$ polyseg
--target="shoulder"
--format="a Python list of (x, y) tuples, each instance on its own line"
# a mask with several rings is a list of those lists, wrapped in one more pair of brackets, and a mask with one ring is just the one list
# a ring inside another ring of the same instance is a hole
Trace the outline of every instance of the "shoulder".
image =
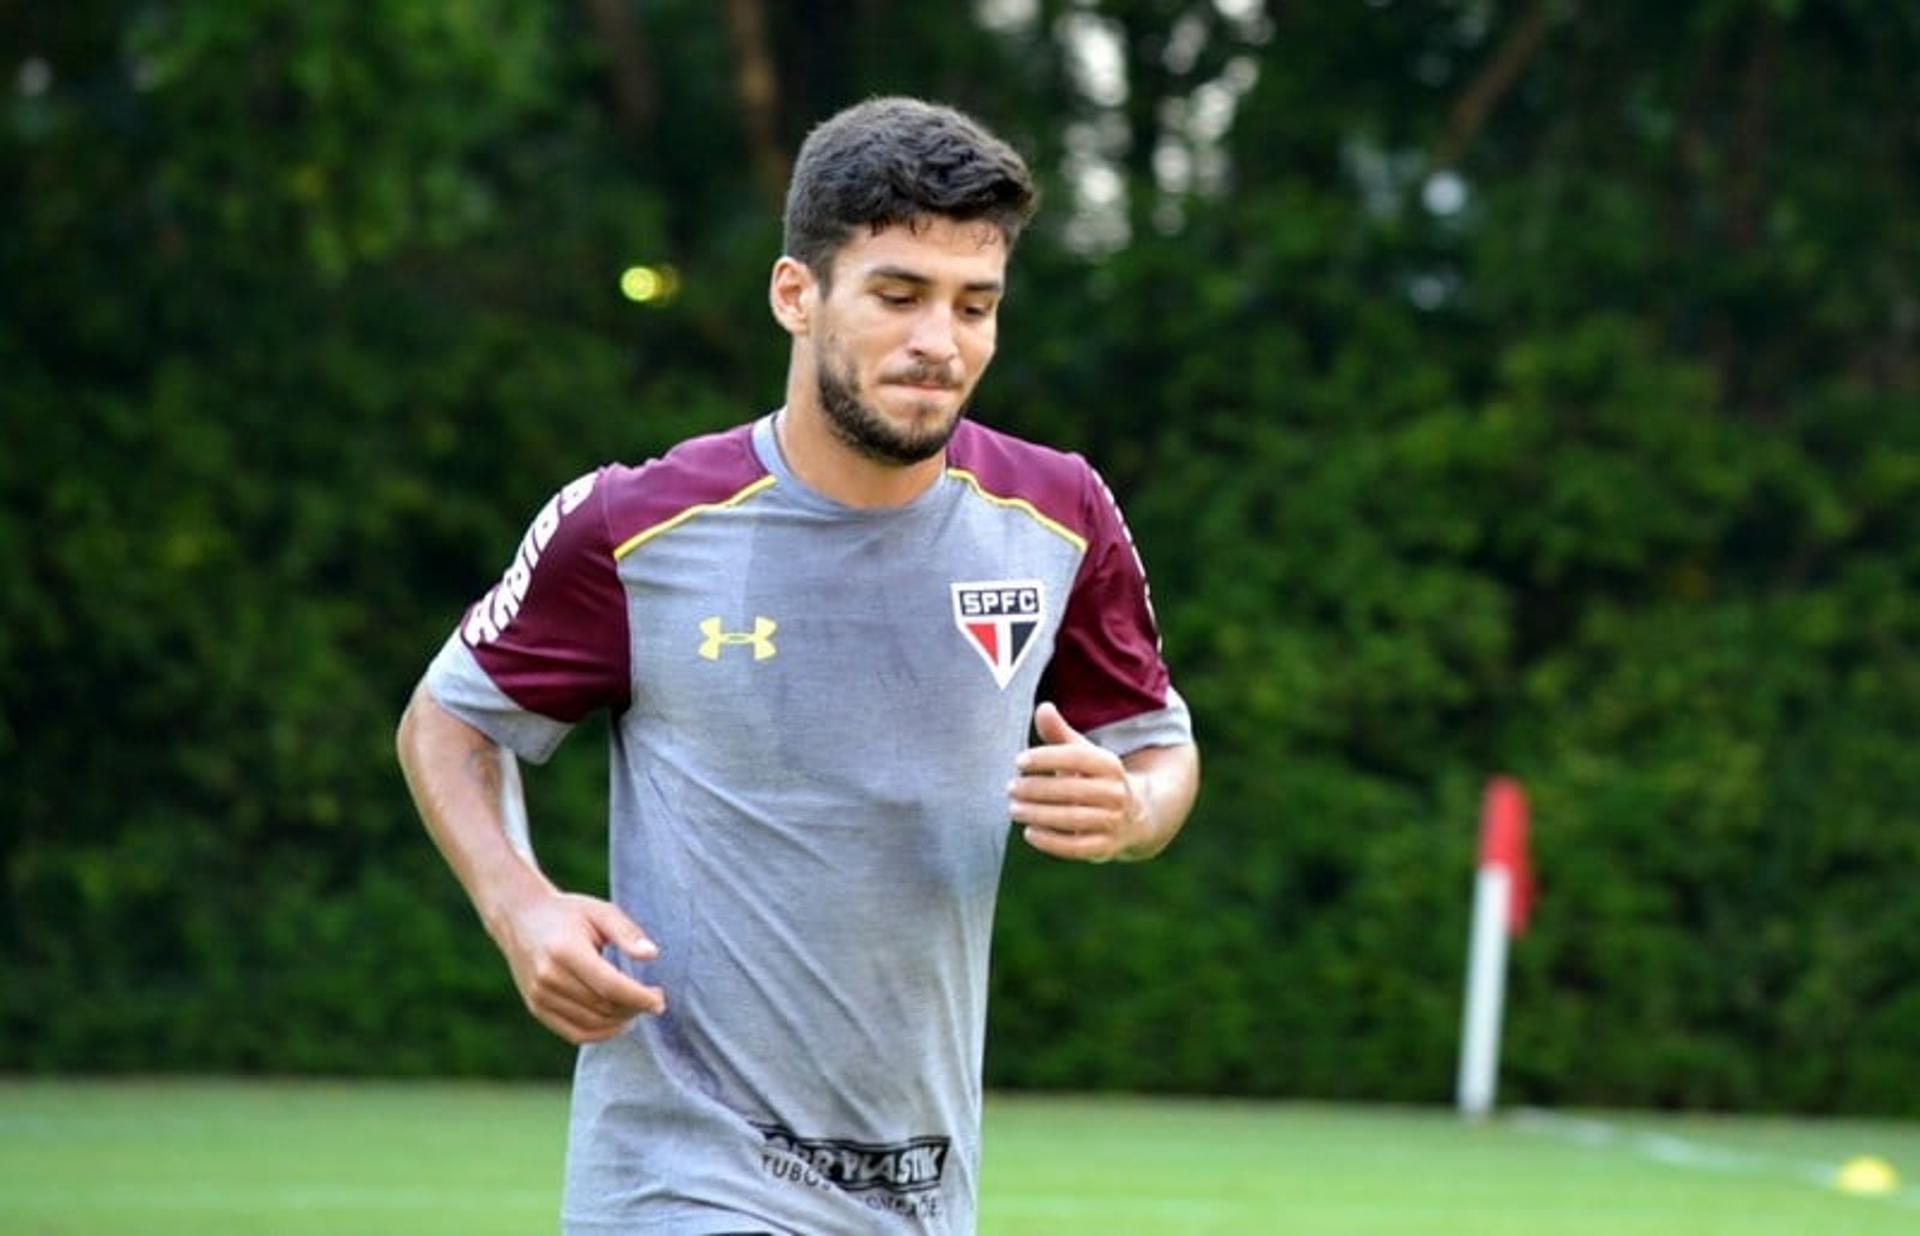
[(1105, 489), (1090, 464), (1079, 454), (1040, 445), (971, 421), (962, 421), (948, 447), (948, 472), (990, 501), (1024, 505), (1083, 546), (1099, 532), (1100, 513), (1091, 498)]
[(752, 428), (750, 424), (684, 441), (661, 456), (637, 466), (613, 464), (601, 469), (597, 486), (616, 558), (696, 512), (740, 501), (772, 483), (773, 478), (759, 460), (752, 446)]

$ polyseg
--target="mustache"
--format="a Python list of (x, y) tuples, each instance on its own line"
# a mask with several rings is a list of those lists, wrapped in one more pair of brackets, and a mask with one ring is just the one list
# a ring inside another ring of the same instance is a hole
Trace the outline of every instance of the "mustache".
[(942, 364), (920, 363), (881, 376), (880, 382), (935, 387), (946, 389), (957, 389), (960, 383), (958, 374)]

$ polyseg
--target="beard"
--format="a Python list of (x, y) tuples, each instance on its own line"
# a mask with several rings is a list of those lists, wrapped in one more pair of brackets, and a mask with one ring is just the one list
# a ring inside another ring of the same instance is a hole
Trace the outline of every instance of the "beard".
[[(830, 428), (839, 441), (873, 461), (899, 466), (917, 464), (933, 457), (945, 448), (967, 410), (964, 402), (943, 418), (929, 405), (917, 405), (915, 421), (906, 427), (898, 426), (861, 399), (858, 381), (850, 364), (836, 367), (833, 354), (823, 349), (816, 367), (816, 388)], [(943, 370), (932, 368), (903, 373), (898, 380), (911, 383), (937, 383), (947, 379)]]

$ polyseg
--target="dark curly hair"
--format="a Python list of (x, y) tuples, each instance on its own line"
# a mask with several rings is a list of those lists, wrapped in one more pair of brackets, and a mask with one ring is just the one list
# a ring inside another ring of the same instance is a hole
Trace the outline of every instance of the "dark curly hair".
[(969, 117), (952, 108), (906, 97), (881, 97), (849, 107), (812, 129), (801, 147), (788, 190), (784, 215), (784, 252), (805, 264), (824, 285), (830, 283), (833, 258), (860, 225), (875, 231), (936, 215), (960, 221), (985, 220), (997, 226), (1010, 248), (1035, 209), (1036, 193), (1027, 165), (1012, 148)]

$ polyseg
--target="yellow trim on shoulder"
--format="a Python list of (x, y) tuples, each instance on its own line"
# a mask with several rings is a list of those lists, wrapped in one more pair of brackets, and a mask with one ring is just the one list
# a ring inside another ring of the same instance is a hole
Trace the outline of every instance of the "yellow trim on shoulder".
[(768, 474), (751, 483), (729, 497), (719, 502), (693, 505), (670, 518), (647, 528), (631, 537), (613, 550), (614, 559), (619, 560), (649, 540), (680, 525), (697, 515), (730, 508), (739, 504), (755, 494), (775, 484), (777, 479), (774, 475)]
[(946, 470), (948, 475), (966, 483), (983, 499), (992, 504), (1021, 511), (1045, 528), (1073, 545), (1077, 551), (1084, 554), (1089, 546), (1086, 539), (1065, 526), (1043, 514), (1029, 502), (1023, 499), (1000, 496), (986, 490), (977, 476), (962, 468), (950, 467)]

